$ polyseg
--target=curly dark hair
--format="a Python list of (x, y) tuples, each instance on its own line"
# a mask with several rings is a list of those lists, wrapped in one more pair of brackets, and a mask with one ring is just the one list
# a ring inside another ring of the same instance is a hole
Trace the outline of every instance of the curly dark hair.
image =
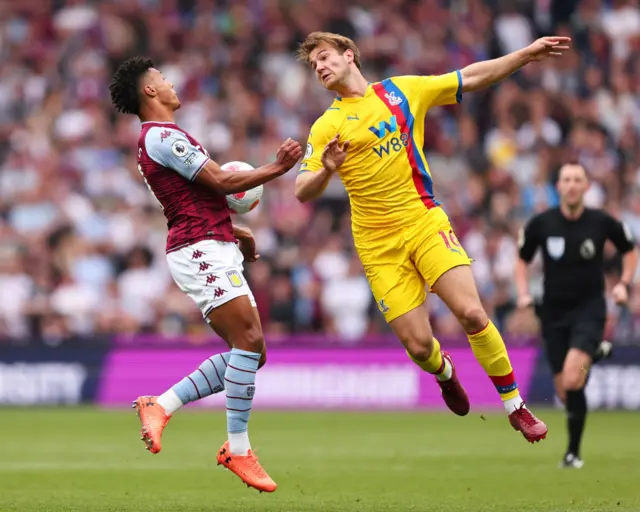
[(138, 86), (140, 77), (144, 75), (150, 68), (154, 67), (152, 60), (147, 58), (137, 56), (129, 59), (122, 63), (114, 74), (109, 87), (112, 103), (118, 111), (127, 114), (134, 114), (139, 115), (140, 101)]

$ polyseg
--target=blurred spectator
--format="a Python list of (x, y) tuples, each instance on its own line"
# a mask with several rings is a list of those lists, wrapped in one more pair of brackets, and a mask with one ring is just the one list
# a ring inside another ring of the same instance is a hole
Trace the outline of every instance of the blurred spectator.
[[(366, 76), (372, 80), (399, 74), (441, 73), (521, 48), (550, 31), (574, 37), (575, 50), (561, 60), (529, 66), (496, 88), (467, 96), (459, 107), (435, 109), (427, 117), (425, 144), (437, 192), (470, 256), (482, 299), (496, 322), (508, 331), (530, 333), (536, 328), (531, 312), (513, 312), (512, 274), (517, 230), (532, 213), (557, 204), (554, 182), (559, 165), (568, 158), (578, 158), (594, 177), (587, 201), (593, 206), (606, 206), (640, 237), (640, 57), (640, 11), (637, 0), (467, 0), (389, 1), (353, 0), (347, 9), (339, 0), (280, 2), (249, 0), (55, 0), (24, 0), (0, 4), (0, 336), (41, 336), (53, 340), (73, 334), (154, 332), (169, 334), (208, 332), (198, 310), (171, 282), (164, 255), (165, 220), (136, 170), (135, 147), (140, 127), (136, 119), (115, 114), (106, 91), (112, 73), (122, 60), (134, 54), (149, 54), (174, 84), (183, 102), (177, 121), (204, 143), (216, 161), (243, 160), (257, 166), (271, 160), (281, 140), (290, 136), (303, 140), (310, 126), (330, 102), (330, 95), (317, 83), (311, 71), (293, 60), (292, 49), (311, 30), (335, 30), (354, 37), (361, 48)], [(267, 333), (333, 332), (350, 341), (384, 326), (352, 247), (347, 193), (335, 177), (323, 198), (311, 206), (298, 204), (293, 193), (294, 171), (267, 186), (259, 209), (235, 221), (253, 227), (263, 259), (246, 268)], [(460, 333), (458, 325), (439, 300), (429, 300), (438, 332)], [(640, 315), (640, 300), (632, 302), (632, 315)]]
[(368, 283), (362, 272), (362, 267), (358, 258), (352, 257), (344, 274), (330, 278), (322, 290), (321, 304), (327, 316), (327, 327), (329, 331), (335, 333), (345, 340), (357, 340), (367, 333), (369, 308), (372, 298)]

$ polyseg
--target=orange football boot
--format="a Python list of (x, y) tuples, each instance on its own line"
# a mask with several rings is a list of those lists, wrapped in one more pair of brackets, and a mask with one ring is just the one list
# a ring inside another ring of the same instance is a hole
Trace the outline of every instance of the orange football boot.
[(278, 485), (272, 480), (260, 464), (257, 458), (250, 449), (247, 455), (243, 456), (230, 454), (229, 443), (227, 440), (217, 454), (217, 459), (218, 465), (222, 465), (237, 475), (249, 487), (253, 487), (262, 492), (274, 492)]
[(135, 408), (141, 423), (141, 438), (144, 442), (147, 450), (155, 454), (160, 452), (162, 448), (161, 441), (162, 432), (172, 416), (167, 414), (164, 408), (158, 404), (156, 396), (140, 396), (132, 403), (132, 408)]

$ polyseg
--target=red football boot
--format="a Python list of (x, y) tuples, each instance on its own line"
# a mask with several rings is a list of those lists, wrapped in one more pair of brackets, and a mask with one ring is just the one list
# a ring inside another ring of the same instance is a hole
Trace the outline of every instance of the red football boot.
[(519, 408), (514, 410), (509, 416), (510, 423), (515, 430), (521, 432), (527, 441), (534, 443), (546, 438), (548, 430), (546, 425), (533, 414), (530, 410), (526, 408), (524, 402)]
[(451, 378), (445, 381), (436, 380), (441, 389), (443, 398), (449, 409), (457, 415), (464, 416), (468, 414), (470, 410), (470, 403), (467, 395), (457, 376), (457, 373), (451, 355), (443, 350), (442, 357), (445, 359), (451, 364), (452, 370)]

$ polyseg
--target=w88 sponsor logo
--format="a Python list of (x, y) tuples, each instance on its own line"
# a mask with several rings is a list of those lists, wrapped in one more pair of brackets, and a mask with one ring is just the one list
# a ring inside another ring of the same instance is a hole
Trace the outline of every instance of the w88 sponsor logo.
[(390, 154), (399, 152), (407, 147), (409, 143), (409, 137), (407, 133), (403, 133), (398, 137), (393, 137), (389, 140), (374, 147), (372, 149), (379, 158), (383, 158), (383, 156), (389, 156)]

